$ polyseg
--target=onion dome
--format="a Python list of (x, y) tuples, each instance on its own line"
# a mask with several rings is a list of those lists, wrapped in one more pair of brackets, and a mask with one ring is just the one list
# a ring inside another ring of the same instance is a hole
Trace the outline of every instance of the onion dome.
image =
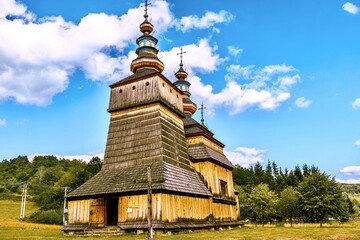
[(182, 57), (185, 52), (184, 53), (181, 47), (179, 54), (181, 59), (179, 66), (180, 66), (179, 70), (175, 73), (175, 76), (178, 80), (173, 84), (177, 87), (183, 92), (183, 109), (184, 113), (186, 116), (190, 116), (194, 114), (196, 112), (197, 108), (196, 104), (192, 102), (190, 98), (191, 94), (189, 90), (189, 88), (191, 84), (186, 79), (188, 75), (188, 74), (183, 68)]
[(140, 25), (140, 31), (144, 34), (138, 38), (137, 38), (136, 42), (138, 46), (136, 50), (137, 58), (132, 61), (131, 66), (131, 72), (135, 73), (143, 69), (152, 69), (157, 71), (162, 72), (164, 68), (163, 62), (158, 59), (157, 54), (159, 50), (156, 47), (158, 40), (153, 36), (151, 34), (153, 30), (153, 25), (148, 21), (147, 6), (151, 5), (146, 2), (145, 7), (144, 21)]

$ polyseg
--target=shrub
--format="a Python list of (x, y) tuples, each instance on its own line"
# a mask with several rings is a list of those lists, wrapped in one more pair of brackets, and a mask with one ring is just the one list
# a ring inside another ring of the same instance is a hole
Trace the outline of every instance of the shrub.
[(42, 211), (38, 211), (34, 213), (30, 216), (30, 221), (38, 223), (62, 225), (62, 215), (61, 211), (53, 209), (49, 209), (51, 210)]

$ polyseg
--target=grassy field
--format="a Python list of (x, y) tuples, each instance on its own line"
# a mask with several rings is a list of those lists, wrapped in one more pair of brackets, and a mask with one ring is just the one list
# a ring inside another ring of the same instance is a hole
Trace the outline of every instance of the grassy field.
[[(335, 223), (331, 224), (325, 224), (323, 228), (313, 224), (307, 224), (297, 225), (292, 228), (286, 225), (285, 227), (277, 227), (273, 225), (262, 227), (260, 226), (248, 225), (242, 228), (238, 228), (229, 230), (218, 231), (196, 231), (191, 233), (185, 232), (176, 233), (170, 236), (164, 234), (156, 235), (153, 239), (186, 240), (198, 239), (215, 240), (233, 240), (237, 239), (250, 240), (270, 239), (275, 240), (302, 239), (330, 239), (347, 240), (351, 239), (356, 240), (360, 239), (360, 223), (352, 222), (344, 224)], [(20, 211), (20, 202), (16, 201), (0, 200), (0, 239), (20, 239), (33, 240), (64, 239), (68, 240), (79, 239), (94, 239), (98, 240), (102, 239), (138, 240), (144, 240), (148, 238), (145, 234), (141, 235), (129, 234), (121, 236), (111, 237), (80, 237), (64, 235), (60, 230), (62, 226), (36, 224), (19, 221), (18, 219)], [(30, 202), (28, 202), (26, 216), (29, 216), (37, 208)]]

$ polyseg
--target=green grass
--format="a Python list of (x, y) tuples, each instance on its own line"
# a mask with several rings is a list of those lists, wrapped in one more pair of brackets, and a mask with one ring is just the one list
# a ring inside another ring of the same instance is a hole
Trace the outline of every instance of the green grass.
[[(252, 225), (248, 225), (242, 228), (235, 228), (230, 230), (216, 231), (195, 231), (191, 233), (185, 232), (175, 233), (170, 236), (162, 233), (154, 237), (154, 239), (185, 240), (204, 240), (233, 240), (237, 239), (248, 240), (258, 240), (262, 239), (277, 240), (302, 239), (312, 240), (314, 239), (318, 240), (323, 239), (341, 240), (360, 239), (360, 223), (352, 222), (344, 224), (337, 223), (329, 224), (325, 224), (323, 228), (319, 228), (318, 224), (299, 224), (292, 228), (287, 225), (284, 227), (277, 227), (273, 225), (268, 225), (264, 227)], [(109, 237), (88, 237), (70, 236), (63, 234), (60, 230), (62, 226), (51, 225), (35, 224), (23, 221), (19, 221), (20, 205), (20, 201), (0, 200), (0, 239), (21, 239), (32, 240), (65, 239), (67, 240), (82, 239), (88, 240), (93, 239), (99, 240), (104, 239), (113, 240), (117, 239), (122, 240), (146, 240), (147, 236), (144, 234), (141, 235), (129, 234), (123, 236)], [(36, 210), (36, 206), (29, 201), (27, 205), (26, 217)]]

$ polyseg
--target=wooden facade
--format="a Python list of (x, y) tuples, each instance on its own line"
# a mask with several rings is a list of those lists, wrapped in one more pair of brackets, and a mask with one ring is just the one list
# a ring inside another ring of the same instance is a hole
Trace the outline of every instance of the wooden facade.
[(110, 121), (103, 166), (100, 172), (68, 195), (68, 226), (64, 226), (64, 231), (80, 231), (86, 228), (94, 228), (114, 226), (127, 230), (147, 229), (148, 197), (147, 167), (151, 169), (152, 183), (152, 213), (155, 229), (170, 229), (226, 226), (239, 225), (239, 204), (233, 188), (232, 170), (233, 166), (223, 153), (223, 144), (212, 136), (215, 135), (203, 125), (194, 120), (191, 116), (198, 107), (190, 100), (189, 83), (186, 79), (187, 75), (180, 63), (180, 70), (174, 75), (179, 79), (174, 84), (161, 74), (163, 63), (157, 58), (156, 39), (151, 35), (152, 25), (146, 19), (140, 26), (143, 35), (137, 41), (139, 47), (136, 52), (138, 56), (132, 63), (133, 74), (111, 85), (111, 92), (108, 110), (110, 114)]

